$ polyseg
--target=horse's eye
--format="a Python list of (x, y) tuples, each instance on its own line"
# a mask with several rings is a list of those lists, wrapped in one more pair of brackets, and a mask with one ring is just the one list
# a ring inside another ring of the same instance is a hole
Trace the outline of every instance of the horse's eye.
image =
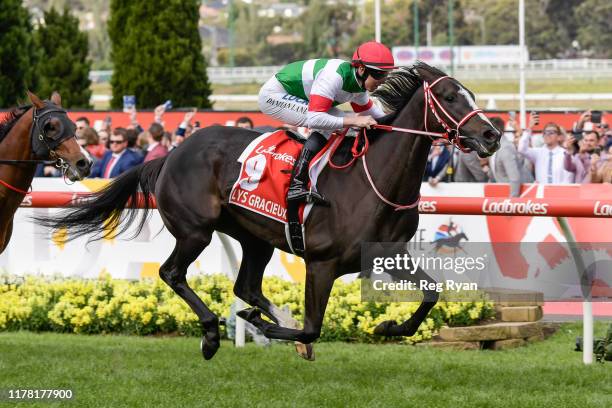
[(445, 97), (445, 100), (449, 102), (453, 102), (455, 99), (456, 98), (452, 95), (449, 95)]

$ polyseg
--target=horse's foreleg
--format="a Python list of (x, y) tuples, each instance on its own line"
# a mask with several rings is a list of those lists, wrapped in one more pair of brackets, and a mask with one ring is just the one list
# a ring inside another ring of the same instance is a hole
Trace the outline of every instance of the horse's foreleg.
[[(435, 305), (439, 298), (439, 293), (434, 290), (423, 291), (424, 297), (423, 301), (412, 316), (404, 322), (398, 325), (396, 321), (389, 320), (379, 324), (374, 330), (374, 334), (386, 336), (405, 336), (409, 337), (414, 335), (431, 310)], [(427, 287), (434, 287), (436, 282), (419, 267), (415, 273), (409, 278), (413, 281), (427, 281)]]
[(212, 234), (207, 233), (199, 236), (197, 234), (187, 239), (177, 239), (176, 247), (171, 255), (160, 269), (160, 276), (190, 307), (197, 315), (202, 326), (203, 335), (201, 344), (201, 348), (204, 358), (208, 360), (213, 357), (220, 345), (219, 322), (217, 317), (206, 305), (190, 287), (186, 280), (187, 268), (197, 257), (210, 242)]
[[(244, 310), (237, 314), (260, 329), (267, 337), (272, 338), (297, 341), (304, 344), (309, 344), (316, 340), (320, 335), (325, 311), (329, 297), (335, 278), (334, 262), (314, 262), (307, 263), (306, 283), (305, 290), (305, 307), (304, 328), (300, 330), (280, 326), (274, 323), (268, 322), (262, 319), (259, 311), (255, 308)], [(313, 360), (312, 349), (308, 348), (300, 355), (309, 360)]]

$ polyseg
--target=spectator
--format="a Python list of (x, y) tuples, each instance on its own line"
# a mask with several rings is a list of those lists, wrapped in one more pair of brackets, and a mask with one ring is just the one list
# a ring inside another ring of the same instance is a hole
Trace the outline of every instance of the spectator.
[(480, 159), (475, 151), (467, 153), (459, 152), (457, 158), (455, 174), (455, 182), (486, 182), (488, 179), (487, 175), (483, 170)]
[(126, 129), (122, 128), (116, 128), (110, 136), (110, 151), (107, 151), (101, 160), (95, 164), (90, 177), (112, 178), (121, 174), (142, 162), (142, 157), (127, 148), (127, 142)]
[(78, 117), (75, 122), (77, 131), (78, 130), (80, 130), (91, 127), (90, 126), (90, 122), (88, 118), (86, 117)]
[(128, 149), (138, 154), (144, 158), (145, 156), (145, 151), (137, 145), (139, 134), (137, 128), (130, 128), (126, 130), (127, 141), (128, 145)]
[(592, 154), (591, 159), (591, 163), (587, 177), (585, 182), (598, 183), (612, 183), (612, 147), (610, 147), (606, 155), (606, 159), (601, 161), (598, 153), (596, 152)]
[(492, 117), (491, 121), (503, 134), (500, 140), (500, 147), (490, 159), (489, 166), (489, 174), (494, 182), (510, 184), (510, 193), (511, 197), (518, 197), (520, 194), (520, 188), (522, 183), (527, 181), (522, 177), (521, 170), (521, 160), (514, 143), (515, 135), (515, 131), (513, 127), (506, 128), (503, 120), (499, 117)]
[[(188, 138), (191, 134), (197, 130), (191, 125), (191, 121), (197, 112), (197, 109), (194, 108), (193, 110), (186, 113), (181, 123), (175, 132), (176, 136), (171, 146), (176, 147), (181, 143), (182, 143), (184, 139)], [(196, 122), (197, 128), (199, 128), (199, 122)]]
[(559, 144), (561, 129), (557, 124), (550, 122), (544, 127), (543, 136), (544, 145), (540, 147), (529, 147), (532, 134), (531, 123), (529, 128), (524, 131), (519, 141), (519, 152), (534, 164), (535, 170), (535, 180), (541, 184), (557, 184), (570, 183), (574, 182), (574, 175), (564, 169), (564, 154), (565, 150)]
[(107, 149), (109, 149), (109, 133), (105, 130), (101, 130), (97, 132), (98, 136), (99, 144), (103, 146)]
[[(99, 138), (97, 132), (93, 128), (89, 127), (84, 129), (80, 133), (80, 137), (77, 138), (78, 141), (83, 140), (83, 146), (94, 159), (97, 160), (101, 159), (103, 157), (107, 150), (105, 146), (99, 143)], [(77, 130), (77, 134), (79, 133)]]
[(436, 144), (431, 146), (431, 148), (423, 178), (423, 180), (428, 182), (432, 186), (436, 185), (445, 178), (451, 154), (445, 147), (444, 145)]
[(576, 141), (575, 135), (570, 135), (564, 143), (565, 152), (564, 165), (565, 170), (573, 174), (575, 183), (581, 183), (586, 182), (586, 177), (590, 167), (591, 155), (598, 147), (599, 139), (599, 135), (596, 131), (585, 132), (580, 141)]
[(244, 116), (237, 119), (236, 122), (235, 126), (237, 127), (249, 129), (253, 129), (254, 125), (252, 120), (248, 117)]
[(149, 134), (149, 137), (146, 155), (143, 162), (147, 162), (165, 156), (168, 154), (168, 148), (161, 142), (164, 137), (164, 130), (162, 126), (158, 123), (152, 123), (148, 130)]

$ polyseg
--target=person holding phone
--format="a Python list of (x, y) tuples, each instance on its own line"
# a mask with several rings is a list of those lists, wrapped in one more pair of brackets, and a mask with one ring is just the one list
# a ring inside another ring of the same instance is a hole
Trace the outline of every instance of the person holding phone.
[(541, 184), (565, 184), (574, 182), (574, 174), (565, 170), (564, 164), (565, 158), (565, 149), (559, 143), (562, 132), (561, 128), (554, 122), (549, 122), (544, 126), (543, 135), (544, 146), (538, 147), (532, 147), (530, 143), (532, 136), (532, 128), (535, 124), (533, 113), (531, 116), (529, 127), (525, 129), (519, 141), (519, 146), (518, 151), (526, 158), (533, 163), (535, 170), (535, 181)]

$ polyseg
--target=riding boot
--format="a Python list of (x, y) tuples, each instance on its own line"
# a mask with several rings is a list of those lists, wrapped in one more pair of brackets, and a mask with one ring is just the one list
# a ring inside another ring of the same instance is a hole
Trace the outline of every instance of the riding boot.
[(287, 196), (287, 202), (301, 202), (305, 200), (307, 202), (312, 202), (316, 204), (329, 205), (329, 202), (320, 194), (307, 188), (309, 180), (308, 170), (310, 162), (325, 145), (327, 141), (323, 135), (317, 132), (312, 132), (304, 144), (303, 148), (293, 168), (291, 176), (291, 180)]

